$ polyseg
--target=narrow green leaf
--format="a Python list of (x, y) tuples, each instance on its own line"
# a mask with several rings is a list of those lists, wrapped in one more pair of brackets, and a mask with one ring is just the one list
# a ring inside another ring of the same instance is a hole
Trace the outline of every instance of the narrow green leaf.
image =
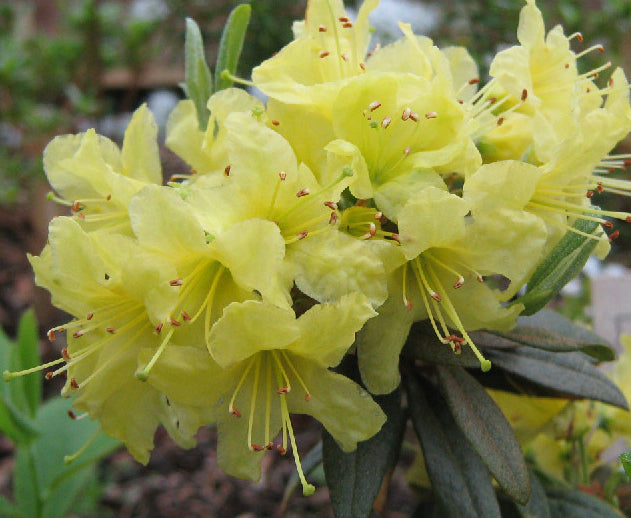
[(437, 391), (421, 384), (412, 376), (404, 376), (408, 397), (408, 403), (414, 428), (421, 444), (428, 474), (440, 506), (435, 511), (443, 518), (500, 518), (500, 511), (488, 471), (477, 453), (472, 449), (448, 410), (445, 402)]
[[(38, 333), (38, 324), (33, 310), (29, 310), (22, 317), (19, 323), (18, 332), (17, 348), (19, 360), (19, 370), (23, 370), (36, 366), (40, 364), (40, 357)], [(23, 409), (28, 412), (31, 418), (35, 417), (38, 408), (41, 402), (42, 394), (42, 376), (40, 372), (36, 372), (12, 381), (14, 383), (19, 380), (22, 382), (21, 386), (27, 408)]]
[[(540, 264), (528, 282), (525, 295), (514, 302), (525, 305), (522, 315), (532, 315), (544, 307), (552, 298), (556, 296), (565, 285), (581, 271), (585, 263), (596, 247), (598, 241), (569, 230), (565, 235)], [(599, 226), (595, 221), (579, 220), (572, 226), (575, 230), (588, 234), (593, 234)]]
[(370, 515), (373, 503), (379, 492), (385, 475), (396, 463), (401, 445), (405, 421), (401, 405), (401, 394), (399, 388), (390, 394), (374, 398), (387, 416), (387, 421), (376, 435), (366, 441), (360, 443), (354, 452), (346, 453), (341, 450), (331, 435), (324, 430), (322, 442), (324, 468), (329, 489), (331, 501), (336, 518), (366, 518)]
[(528, 502), (524, 505), (517, 505), (517, 510), (523, 518), (553, 518), (550, 509), (547, 496), (544, 488), (534, 472), (529, 470), (531, 493)]
[(87, 487), (95, 483), (96, 477), (96, 466), (93, 464), (84, 468), (77, 472), (73, 476), (66, 479), (53, 491), (47, 492), (42, 513), (42, 518), (65, 518), (71, 511), (75, 511), (80, 500), (83, 505), (86, 499)]
[[(302, 465), (305, 475), (309, 479), (308, 475), (312, 472), (319, 466), (321, 466), (323, 457), (322, 448), (322, 440), (302, 458)], [(297, 471), (293, 471), (285, 487), (281, 508), (285, 508), (291, 496), (298, 487), (300, 483), (300, 480)]]
[(186, 87), (184, 90), (186, 94), (193, 102), (195, 106), (197, 114), (199, 127), (201, 131), (205, 132), (210, 114), (207, 105), (208, 100), (213, 92), (213, 84), (212, 75), (206, 61), (202, 36), (199, 28), (195, 21), (190, 18), (186, 18), (185, 53), (185, 81)]
[(583, 353), (577, 352), (558, 353), (542, 350), (527, 346), (522, 346), (511, 350), (488, 349), (484, 352), (493, 363), (494, 368), (499, 368), (564, 394), (601, 401), (628, 410), (628, 404), (622, 392), (608, 377), (594, 366)]
[(232, 10), (222, 33), (219, 48), (215, 70), (215, 91), (219, 91), (232, 86), (233, 82), (230, 78), (222, 76), (222, 72), (226, 71), (234, 77), (242, 50), (245, 37), (251, 14), (251, 8), (249, 4), (240, 4)]
[(31, 518), (41, 518), (42, 503), (38, 484), (36, 466), (36, 461), (31, 451), (30, 446), (25, 446), (17, 449), (15, 457), (15, 464), (13, 480), (14, 495), (18, 509), (23, 516)]
[(623, 518), (623, 514), (609, 505), (601, 499), (577, 490), (562, 488), (551, 488), (546, 491), (548, 498), (552, 517), (575, 518)]
[[(507, 339), (514, 342), (553, 352), (562, 352), (581, 351), (600, 361), (613, 361), (616, 357), (616, 353), (610, 346), (607, 340), (560, 314), (554, 311), (544, 309), (531, 316), (520, 317), (515, 328), (508, 332), (492, 331), (487, 332)], [(483, 342), (479, 345), (484, 346)]]
[(6, 399), (6, 396), (0, 396), (0, 431), (5, 435), (13, 442), (17, 445), (25, 445), (34, 439), (38, 434), (37, 430), (29, 418), (21, 412), (16, 409), (10, 401)]
[(455, 365), (463, 367), (479, 368), (480, 363), (470, 347), (463, 348), (460, 354), (454, 353), (450, 346), (440, 343), (436, 338), (436, 336), (428, 323), (418, 323), (413, 325), (407, 339), (404, 354), (428, 363), (444, 365)]
[(626, 474), (630, 479), (631, 477), (631, 452), (626, 452), (621, 455), (620, 458), (621, 461)]
[(481, 385), (462, 369), (457, 367), (439, 366), (437, 370), (439, 385), (455, 421), (473, 448), (478, 454), (500, 486), (514, 500), (523, 504), (527, 503), (530, 493), (530, 485), (528, 472), (522, 451), (510, 425), (499, 408)]
[(6, 498), (0, 494), (0, 516), (10, 518), (19, 518), (23, 516), (23, 515), (17, 507)]

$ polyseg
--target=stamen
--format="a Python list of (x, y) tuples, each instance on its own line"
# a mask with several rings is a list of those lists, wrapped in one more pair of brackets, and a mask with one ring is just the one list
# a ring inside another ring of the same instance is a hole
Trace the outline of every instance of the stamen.
[(47, 363), (43, 364), (27, 369), (20, 371), (11, 371), (5, 370), (3, 373), (3, 377), (4, 381), (9, 381), (15, 378), (19, 377), (43, 370), (53, 366), (58, 365), (67, 361), (62, 357)]
[(67, 465), (71, 463), (75, 460), (86, 451), (89, 446), (91, 445), (101, 432), (101, 428), (98, 428), (90, 438), (86, 442), (82, 447), (73, 454), (64, 456), (64, 463)]
[(249, 373), (255, 362), (255, 357), (252, 357), (248, 363), (234, 391), (228, 406), (228, 412), (233, 415), (237, 417), (241, 417), (241, 413), (234, 407), (234, 403), (239, 392)]
[(176, 329), (172, 327), (167, 334), (156, 351), (147, 365), (143, 369), (136, 371), (135, 376), (137, 380), (143, 381), (147, 380), (150, 372), (153, 367), (163, 352), (166, 346), (173, 334)]
[(319, 52), (318, 55), (320, 58), (324, 58), (330, 55), (330, 52), (328, 51), (323, 50)]
[(256, 402), (257, 396), (260, 371), (261, 355), (256, 353), (255, 358), (255, 369), (253, 385), (251, 397), (250, 402), (250, 410), (248, 424), (248, 436), (247, 440), (250, 447), (252, 451), (261, 451), (264, 449), (262, 446), (258, 446), (255, 450), (256, 445), (252, 443), (252, 432), (254, 420), (254, 414), (256, 406)]

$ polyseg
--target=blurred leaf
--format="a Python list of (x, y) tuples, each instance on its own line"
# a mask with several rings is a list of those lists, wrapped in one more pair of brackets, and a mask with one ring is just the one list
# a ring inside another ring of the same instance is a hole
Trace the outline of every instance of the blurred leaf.
[[(611, 348), (606, 340), (589, 330), (554, 311), (544, 309), (534, 315), (519, 317), (516, 327), (509, 332), (495, 331), (486, 332), (505, 338), (510, 341), (553, 352), (562, 352), (581, 351), (601, 361), (613, 361), (616, 356), (615, 351)], [(479, 345), (484, 346), (484, 341)], [(510, 347), (510, 342), (505, 345)]]
[(10, 518), (19, 518), (24, 516), (16, 506), (7, 499), (4, 496), (0, 495), (0, 516)]
[(23, 516), (30, 518), (40, 518), (42, 505), (37, 479), (36, 461), (29, 445), (26, 445), (17, 449), (15, 457), (15, 464), (13, 476), (13, 487), (14, 495), (18, 508)]
[(200, 131), (205, 131), (206, 129), (210, 113), (207, 107), (207, 102), (213, 91), (212, 75), (206, 61), (201, 33), (199, 28), (195, 21), (190, 18), (186, 18), (185, 55), (185, 92), (188, 98), (192, 100), (195, 106), (197, 114), (199, 127)]
[[(309, 479), (308, 475), (312, 472), (319, 466), (322, 464), (323, 455), (322, 450), (322, 441), (320, 441), (301, 460), (302, 465), (305, 475)], [(289, 499), (300, 483), (300, 480), (297, 471), (293, 471), (286, 485), (281, 505), (281, 509), (285, 509)]]
[(523, 346), (511, 350), (487, 349), (486, 354), (495, 366), (541, 385), (555, 390), (562, 394), (566, 394), (581, 398), (595, 399), (628, 410), (628, 405), (624, 396), (620, 390), (606, 375), (595, 367), (583, 353), (578, 352), (556, 353), (533, 348), (528, 346)]
[(336, 518), (360, 518), (369, 516), (386, 474), (396, 463), (402, 441), (402, 434), (405, 422), (401, 405), (401, 393), (399, 389), (387, 395), (374, 397), (375, 401), (380, 405), (387, 417), (387, 421), (376, 435), (366, 441), (360, 442), (355, 451), (347, 453), (341, 450), (331, 435), (323, 429), (323, 462), (331, 500)]
[[(573, 278), (580, 273), (585, 263), (597, 245), (598, 240), (584, 236), (569, 230), (541, 263), (531, 277), (526, 288), (526, 294), (515, 301), (526, 306), (522, 315), (532, 315), (541, 309)], [(572, 226), (575, 230), (588, 234), (593, 234), (599, 226), (595, 221), (579, 220)]]
[(622, 464), (626, 474), (630, 479), (631, 477), (631, 452), (626, 452), (628, 453), (623, 453), (620, 457)]
[(549, 501), (551, 516), (555, 517), (572, 518), (620, 518), (624, 516), (621, 512), (615, 509), (599, 498), (590, 495), (577, 490), (562, 488), (551, 488), (546, 491)]
[(44, 493), (45, 497), (42, 514), (42, 518), (64, 518), (72, 511), (76, 512), (76, 508), (80, 499), (82, 504), (85, 504), (86, 495), (88, 486), (94, 483), (96, 479), (96, 473), (95, 466), (91, 465), (77, 472), (71, 477), (64, 480), (54, 491)]
[[(23, 370), (40, 365), (40, 357), (38, 331), (38, 324), (33, 310), (32, 309), (24, 313), (19, 323), (16, 355), (18, 360), (16, 363), (17, 370)], [(20, 389), (26, 404), (24, 410), (28, 410), (31, 418), (35, 417), (38, 408), (41, 402), (42, 394), (42, 376), (40, 371), (13, 380), (10, 385)], [(13, 403), (17, 404), (16, 399)]]
[(439, 386), (456, 423), (503, 490), (516, 501), (523, 504), (527, 502), (530, 494), (529, 476), (522, 451), (510, 425), (499, 408), (481, 385), (461, 368), (456, 367), (438, 366), (437, 370)]
[(529, 470), (531, 493), (528, 502), (524, 505), (517, 505), (517, 510), (523, 518), (529, 518), (533, 517), (540, 518), (553, 518), (550, 509), (547, 496), (545, 492), (544, 488), (534, 472)]
[(433, 490), (442, 508), (439, 515), (443, 518), (500, 518), (500, 513), (489, 473), (476, 452), (472, 449), (453, 419), (439, 393), (427, 386), (422, 386), (413, 376), (404, 376), (408, 397), (408, 403), (413, 425), (422, 447), (426, 468), (431, 481)]
[(223, 77), (222, 73), (226, 70), (233, 76), (236, 72), (237, 67), (242, 50), (245, 37), (251, 14), (251, 8), (249, 4), (240, 4), (232, 10), (223, 31), (220, 42), (215, 71), (215, 91), (219, 91), (223, 89), (231, 87), (234, 83), (230, 78)]

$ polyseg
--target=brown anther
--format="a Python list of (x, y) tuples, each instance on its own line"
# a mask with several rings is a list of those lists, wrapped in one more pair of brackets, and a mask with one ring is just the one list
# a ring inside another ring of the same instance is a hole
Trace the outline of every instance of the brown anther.
[(296, 235), (297, 239), (300, 240), (306, 238), (308, 234), (308, 231), (306, 230), (304, 230), (302, 231)]
[(461, 354), (462, 350), (462, 345), (458, 342), (453, 342), (453, 350), (455, 354)]
[(287, 175), (285, 171), (280, 171), (279, 173), (279, 177), (281, 181), (287, 180), (286, 179), (286, 177)]
[(110, 195), (109, 193), (106, 197), (106, 201), (110, 201), (112, 197), (111, 193)]
[(285, 387), (278, 388), (276, 391), (279, 395), (283, 395), (287, 394), (290, 390), (289, 387), (285, 386)]
[(379, 101), (375, 100), (368, 105), (368, 107), (371, 112), (377, 109), (381, 106), (381, 103)]
[(381, 220), (382, 216), (383, 218), (383, 213), (381, 212), (377, 212), (376, 214), (375, 212), (374, 219), (377, 220)]
[(275, 126), (276, 126), (280, 125), (280, 121), (273, 119), (275, 120), (271, 120), (271, 123)]
[(350, 22), (347, 22), (343, 23), (342, 27), (345, 28), (351, 28), (353, 27), (353, 23), (349, 21)]
[(311, 396), (307, 391), (305, 394), (305, 401), (309, 402), (311, 400)]
[(366, 70), (366, 66), (365, 63), (361, 62), (360, 61), (359, 66), (364, 72)]
[(51, 329), (47, 332), (47, 336), (50, 342), (55, 342), (56, 338), (55, 333), (53, 329)]
[(177, 279), (171, 280), (169, 283), (170, 286), (181, 286), (183, 283), (183, 279), (179, 278)]
[(627, 223), (631, 223), (631, 216), (627, 216), (625, 220)]
[(175, 182), (177, 180), (177, 176), (175, 175), (171, 175), (173, 176), (170, 176), (168, 181), (171, 182)]
[(454, 284), (453, 287), (456, 289), (461, 288), (464, 283), (464, 278), (460, 277)]
[(464, 101), (459, 99), (458, 98), (457, 102), (462, 105), (463, 103), (464, 105)]
[[(588, 87), (587, 89), (586, 87), (586, 93), (590, 93), (591, 91), (592, 90)], [(597, 76), (592, 76), (595, 78), (598, 76), (596, 75)]]
[(89, 312), (86, 317), (86, 320), (91, 320), (93, 318), (94, 314), (93, 312)]
[(75, 215), (81, 219), (85, 220), (85, 215), (81, 212), (79, 212)]
[(108, 327), (105, 329), (108, 333), (113, 334), (115, 334), (116, 333), (116, 329), (112, 327)]
[(322, 25), (321, 24), (318, 28), (318, 31), (321, 32), (327, 32), (327, 30), (326, 26)]
[(376, 234), (376, 226), (375, 224), (371, 222), (369, 226), (369, 230), (368, 233), (371, 237), (374, 237)]
[(609, 240), (612, 241), (613, 241), (619, 237), (620, 233), (620, 232), (616, 230), (617, 231), (612, 232), (609, 236)]
[(339, 17), (338, 20), (343, 23), (348, 22), (351, 20), (348, 17), (344, 16), (341, 17)]
[(190, 174), (194, 175), (198, 174), (198, 171), (197, 170), (192, 168), (191, 170), (190, 168)]
[(415, 112), (411, 112), (409, 118), (415, 122), (417, 122), (421, 119), (420, 118), (419, 114)]
[(286, 453), (286, 449), (279, 444), (277, 445), (276, 446), (277, 450), (281, 455), (285, 455)]
[(481, 283), (485, 282), (484, 281), (483, 277), (478, 275), (476, 278), (477, 281)]
[(478, 78), (473, 78), (468, 81), (468, 84), (472, 85), (480, 83), (480, 79)]
[(388, 116), (384, 118), (381, 123), (382, 128), (386, 129), (390, 124), (392, 119), (390, 119), (392, 118)]
[(527, 99), (528, 93), (527, 89), (523, 89), (521, 97), (521, 100), (524, 101)]
[(274, 447), (274, 443), (270, 441), (265, 447), (265, 448), (267, 451), (271, 451)]
[(251, 446), (252, 451), (257, 452), (262, 451), (266, 448), (263, 446), (252, 443)]
[(85, 331), (83, 329), (79, 329), (73, 333), (73, 338), (78, 338), (84, 335), (85, 333)]
[(497, 102), (497, 98), (495, 97), (491, 97), (490, 99), (489, 97), (488, 103), (491, 104), (495, 104)]
[(401, 117), (403, 121), (407, 121), (405, 120), (409, 119), (411, 113), (411, 109), (408, 107), (406, 107), (403, 111)]
[(181, 322), (178, 321), (172, 318), (169, 318), (168, 320), (171, 325), (175, 327), (177, 327), (181, 326)]
[(155, 332), (158, 334), (160, 334), (162, 330), (164, 324), (165, 323), (161, 322), (155, 327)]
[(609, 221), (604, 221), (602, 224), (603, 227), (611, 229), (612, 227), (613, 229), (613, 223)]
[(53, 372), (51, 371), (49, 371), (45, 373), (45, 379), (48, 380), (49, 380), (53, 378)]
[(614, 81), (612, 77), (610, 77), (608, 81), (608, 84), (610, 87), (614, 85)]
[(408, 300), (406, 300), (405, 303), (405, 305), (408, 310), (412, 310), (413, 308), (413, 307), (412, 303)]
[(592, 198), (594, 195), (595, 194), (594, 191), (589, 190), (588, 192), (587, 190), (586, 197), (588, 198)]
[(437, 112), (433, 111), (425, 114), (425, 118), (428, 119), (432, 119), (437, 118), (438, 115)]
[(71, 387), (74, 389), (78, 389), (79, 387), (79, 385), (75, 378), (71, 378), (70, 383)]
[(331, 212), (331, 214), (329, 220), (329, 224), (333, 225), (334, 224), (336, 223), (338, 219), (337, 212)]
[[(608, 169), (609, 174), (610, 173), (611, 173), (615, 172), (616, 168), (612, 168), (614, 167)], [(603, 191), (598, 191), (601, 192)]]
[(392, 240), (396, 241), (396, 242), (400, 243), (400, 237), (398, 233), (392, 233), (390, 236)]
[(631, 165), (631, 160), (624, 160), (624, 165), (627, 166)]
[(71, 205), (71, 211), (75, 213), (80, 211), (82, 208), (80, 202), (76, 201)]
[(188, 321), (192, 320), (192, 317), (185, 311), (183, 309), (180, 313), (184, 321)]
[(324, 58), (328, 56), (329, 56), (330, 52), (328, 51), (323, 50), (319, 52), (318, 55), (320, 58)]
[(576, 35), (577, 40), (581, 43), (585, 42), (584, 41), (584, 39), (581, 33), (579, 32), (577, 32)]
[(70, 419), (75, 420), (77, 417), (73, 410), (68, 408), (67, 413)]
[(349, 55), (344, 53), (339, 56), (346, 62), (350, 61), (349, 60)]
[(438, 302), (441, 302), (442, 300), (441, 296), (437, 293), (433, 291), (430, 294), (431, 297)]
[(356, 203), (356, 206), (361, 207), (365, 207), (367, 203), (367, 200), (365, 199), (358, 199)]
[(224, 169), (224, 175), (229, 178), (231, 170), (231, 166), (229, 163)]
[(568, 63), (567, 63), (563, 66), (567, 69), (571, 68), (570, 67), (570, 64)]
[(69, 359), (70, 361), (70, 357), (69, 355), (66, 347), (64, 347), (63, 349), (62, 347), (61, 353), (63, 358), (68, 361)]
[(232, 407), (229, 409), (229, 413), (237, 417), (242, 417), (242, 414), (234, 407)]
[(503, 117), (499, 117), (501, 118), (498, 118), (497, 122), (497, 126), (501, 126), (503, 123), (505, 119)]
[(325, 200), (324, 205), (332, 210), (337, 210), (338, 207), (336, 203), (332, 201), (326, 201)]
[(604, 46), (600, 45), (597, 45), (596, 48), (600, 53), (604, 53), (605, 51)]
[(406, 146), (403, 151), (404, 156), (408, 156), (411, 150), (410, 146)]
[(307, 188), (303, 188), (296, 193), (296, 197), (298, 197), (299, 198), (310, 194), (310, 190)]

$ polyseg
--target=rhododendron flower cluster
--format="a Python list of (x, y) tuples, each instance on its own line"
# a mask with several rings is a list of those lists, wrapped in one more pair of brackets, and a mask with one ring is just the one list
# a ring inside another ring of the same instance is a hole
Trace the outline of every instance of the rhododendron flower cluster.
[[(629, 220), (631, 215), (598, 207), (600, 192), (629, 193), (631, 183), (608, 176), (611, 170), (622, 168), (629, 156), (608, 154), (631, 129), (628, 82), (620, 68), (601, 80), (610, 63), (582, 72), (581, 57), (601, 47), (582, 49), (580, 34), (567, 36), (559, 26), (546, 33), (541, 14), (532, 0), (523, 7), (517, 33), (519, 43), (498, 53), (491, 63), (489, 81), (481, 81), (474, 61), (462, 47), (439, 48), (401, 22), (401, 39), (370, 51), (369, 14), (379, 2), (366, 0), (352, 22), (340, 0), (309, 0), (305, 21), (294, 23), (294, 41), (252, 71), (253, 84), (269, 97), (265, 104), (236, 87), (218, 91), (207, 101), (211, 119), (201, 129), (193, 100), (182, 100), (170, 116), (165, 143), (190, 166), (190, 171), (163, 186), (154, 118), (144, 105), (134, 113), (121, 148), (93, 131), (54, 138), (44, 152), (44, 167), (57, 201), (69, 205), (72, 214), (51, 221), (49, 242), (39, 256), (30, 257), (38, 285), (50, 290), (54, 303), (74, 317), (48, 333), (53, 342), (63, 332), (68, 342), (61, 359), (45, 366), (47, 377), (66, 374), (65, 395), (74, 396), (74, 407), (99, 421), (104, 432), (121, 440), (138, 460), (147, 463), (156, 427), (162, 424), (182, 446), (192, 446), (198, 426), (215, 424), (218, 429), (218, 460), (224, 471), (257, 480), (264, 451), (292, 449), (305, 494), (313, 491), (302, 471), (290, 413), (310, 414), (323, 425), (345, 452), (379, 432), (386, 416), (370, 394), (387, 394), (400, 385), (399, 356), (414, 322), (428, 321), (438, 348), (474, 351), (484, 372), (492, 367), (469, 334), (473, 330), (510, 330), (525, 307), (515, 297), (544, 258), (568, 231), (598, 242), (595, 253), (604, 258), (615, 235), (610, 219)], [(362, 385), (332, 370), (346, 354), (357, 355)], [(579, 221), (597, 223), (592, 233), (577, 229)]]

